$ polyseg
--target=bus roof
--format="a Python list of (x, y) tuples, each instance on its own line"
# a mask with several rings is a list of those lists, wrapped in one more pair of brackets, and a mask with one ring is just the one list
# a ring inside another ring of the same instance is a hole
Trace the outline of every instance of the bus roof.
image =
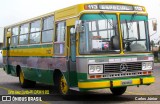
[[(57, 20), (62, 20), (62, 19), (70, 17), (79, 15), (80, 12), (84, 10), (85, 10), (84, 6), (90, 4), (92, 5), (97, 4), (112, 4), (116, 5), (114, 4), (123, 5), (121, 4), (125, 5), (140, 6), (140, 5), (133, 4), (129, 3), (120, 2), (108, 1), (103, 1), (99, 2), (90, 2), (78, 4), (71, 6), (61, 9), (51, 12), (50, 12), (46, 14), (42, 15), (29, 19), (25, 20), (21, 22), (16, 23), (5, 27), (6, 28), (8, 28), (20, 25), (21, 24), (27, 23), (31, 21), (37, 20), (48, 16), (53, 16), (54, 14), (55, 18), (55, 22)], [(142, 7), (144, 8), (143, 5)]]

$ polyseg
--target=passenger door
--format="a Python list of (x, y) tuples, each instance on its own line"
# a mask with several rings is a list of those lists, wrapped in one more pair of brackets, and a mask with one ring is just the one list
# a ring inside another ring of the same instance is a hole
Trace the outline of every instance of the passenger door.
[(5, 59), (6, 63), (5, 62), (6, 66), (6, 70), (7, 68), (6, 73), (9, 74), (11, 73), (11, 70), (9, 68), (10, 61), (9, 63), (10, 59), (9, 61), (10, 53), (10, 46), (11, 40), (10, 36), (11, 38), (11, 33), (9, 32), (7, 32), (5, 39), (6, 37), (6, 61)]
[(76, 34), (72, 31), (74, 31), (74, 26), (70, 26), (67, 28), (68, 32), (67, 32), (69, 36), (66, 36), (71, 39), (68, 39), (70, 42), (69, 41), (70, 45), (69, 47), (71, 48), (68, 49), (70, 53), (70, 55), (68, 52), (68, 65), (69, 79), (69, 83), (70, 87), (78, 85), (77, 84), (77, 77), (76, 62)]

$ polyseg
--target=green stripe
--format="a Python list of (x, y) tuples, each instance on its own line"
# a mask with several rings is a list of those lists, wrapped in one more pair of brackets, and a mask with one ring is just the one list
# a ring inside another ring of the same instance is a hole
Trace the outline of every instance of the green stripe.
[(81, 56), (78, 56), (78, 58), (111, 58), (124, 57), (129, 57), (130, 58), (140, 56), (153, 56), (153, 54), (151, 53), (147, 53), (149, 54), (139, 54), (129, 55), (131, 54), (125, 55), (127, 54), (123, 55), (117, 54), (117, 57), (114, 53), (114, 56), (101, 55), (95, 56), (97, 55), (92, 56), (94, 55)]
[[(48, 56), (9, 56), (8, 57), (14, 57), (14, 58), (18, 57), (29, 58), (33, 57), (36, 58), (56, 58), (58, 57)], [(8, 56), (5, 56), (4, 56), (2, 57), (5, 58)], [(60, 57), (59, 56), (59, 58), (60, 58)], [(62, 58), (63, 58), (63, 57), (62, 56)], [(65, 58), (65, 57), (64, 56), (64, 58)]]
[[(47, 84), (53, 85), (54, 81), (53, 83), (54, 78), (53, 80), (53, 74), (54, 70), (42, 69), (33, 68), (25, 67), (21, 67), (22, 71), (23, 69), (25, 79), (26, 79), (39, 82)], [(65, 77), (69, 83), (71, 87), (77, 87), (78, 83), (77, 78), (77, 73), (76, 71), (72, 71), (69, 73), (68, 74), (68, 70), (67, 72), (62, 72)], [(16, 66), (10, 65), (6, 66), (8, 65), (6, 65), (4, 66), (6, 70), (5, 70), (7, 74), (9, 74), (13, 76), (16, 76), (17, 74), (16, 70)], [(69, 75), (70, 77), (67, 76)]]
[(87, 78), (87, 73), (78, 73), (77, 76), (78, 76), (78, 80), (79, 82), (82, 81), (88, 81)]
[[(30, 68), (26, 67), (21, 67), (22, 71), (23, 69), (25, 79), (26, 79), (30, 80), (44, 83), (48, 84), (52, 84), (53, 86), (53, 70), (43, 69)], [(16, 76), (17, 72), (16, 71), (16, 67), (11, 65), (10, 66), (9, 64), (7, 69), (7, 65), (5, 65), (6, 71), (7, 74), (11, 74), (12, 76)], [(7, 73), (8, 72), (10, 73)]]
[(117, 20), (116, 15), (114, 14), (103, 14), (105, 15), (101, 14), (83, 14), (81, 17), (82, 20), (89, 20), (89, 21), (94, 20), (98, 20), (107, 19), (105, 18), (110, 19)]
[(147, 21), (148, 19), (148, 17), (147, 16), (139, 15), (130, 15), (124, 14), (126, 15), (121, 15), (120, 18), (122, 20), (126, 20), (130, 21), (131, 19), (136, 20)]
[(69, 84), (70, 87), (77, 87), (78, 86), (77, 73), (76, 71), (71, 71), (69, 72), (68, 70), (67, 72), (63, 72), (63, 76), (64, 75), (66, 79), (68, 84)]
[(40, 82), (48, 84), (53, 84), (53, 70), (46, 70), (48, 69), (45, 70), (33, 68), (28, 68), (22, 67), (22, 68), (24, 71), (25, 78), (31, 80)]

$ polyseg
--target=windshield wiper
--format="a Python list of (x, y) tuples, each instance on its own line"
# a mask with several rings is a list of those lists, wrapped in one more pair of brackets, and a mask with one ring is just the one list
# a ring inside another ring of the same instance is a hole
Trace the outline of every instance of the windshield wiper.
[(101, 13), (99, 15), (104, 18), (108, 20), (107, 21), (110, 25), (112, 27), (115, 29), (115, 25), (114, 27), (113, 23), (111, 23), (111, 22), (107, 17), (103, 11), (101, 11)]
[(130, 30), (133, 24), (134, 19), (137, 14), (137, 12), (134, 12), (134, 14), (132, 14), (131, 18), (129, 22), (130, 22), (130, 26), (128, 26), (126, 27)]
[[(127, 38), (129, 38), (129, 31), (131, 28), (133, 24), (134, 19), (137, 14), (137, 12), (134, 13), (134, 15), (133, 13), (129, 22), (125, 19), (126, 27), (127, 27), (126, 30), (127, 34)], [(130, 25), (128, 27), (128, 23), (130, 22)]]

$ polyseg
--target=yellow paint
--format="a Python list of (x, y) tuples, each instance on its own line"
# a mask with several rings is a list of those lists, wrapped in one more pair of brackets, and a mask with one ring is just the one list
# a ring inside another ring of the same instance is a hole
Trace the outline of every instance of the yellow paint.
[[(53, 56), (53, 48), (47, 48), (49, 47), (45, 48), (33, 48), (19, 49), (13, 49), (9, 50), (9, 56)], [(7, 55), (7, 51), (5, 50), (3, 50), (3, 56), (6, 56)]]
[(11, 37), (11, 32), (7, 32), (6, 37), (8, 37), (6, 38)]
[(151, 78), (143, 78), (142, 82), (143, 80), (143, 82), (141, 83), (146, 84), (154, 83), (155, 82), (155, 78), (153, 77)]
[[(25, 23), (29, 23), (33, 21), (38, 20), (38, 19), (43, 20), (44, 17), (53, 16), (54, 16), (55, 22), (53, 23), (60, 21), (66, 21), (66, 23), (67, 27), (75, 24), (76, 19), (79, 19), (82, 14), (83, 16), (83, 13), (100, 13), (100, 11), (85, 10), (84, 7), (87, 4), (127, 4), (129, 3), (118, 2), (104, 1), (102, 2), (92, 2), (79, 4), (62, 9), (43, 15), (30, 19), (29, 19), (25, 21), (5, 27), (6, 28), (11, 28), (15, 26), (20, 26), (20, 25)], [(20, 49), (10, 50), (9, 55), (10, 56), (54, 56), (53, 52), (53, 47), (47, 50), (47, 48), (41, 49), (43, 48), (38, 48), (24, 49)], [(67, 55), (70, 54), (66, 52), (69, 52), (70, 47), (68, 35), (70, 35), (67, 33), (69, 33), (67, 29), (66, 28), (66, 32), (67, 34), (65, 39), (67, 39), (67, 41), (65, 43), (65, 54), (63, 55)], [(122, 11), (104, 11), (104, 13), (116, 13), (118, 15)], [(145, 7), (143, 12), (138, 12), (138, 14), (143, 14), (147, 15), (146, 11)], [(120, 23), (118, 27), (120, 35), (120, 40), (122, 40), (122, 38), (120, 30)], [(11, 37), (11, 32), (7, 32), (6, 37)], [(120, 44), (122, 50), (120, 54), (124, 55), (123, 54), (122, 41)], [(79, 53), (78, 48), (76, 48), (76, 54), (78, 57)], [(76, 40), (80, 39), (79, 38), (79, 34), (76, 35)], [(79, 45), (78, 41), (76, 41), (76, 47), (80, 46)], [(132, 13), (133, 15), (133, 12), (126, 12), (125, 10), (124, 14), (129, 13), (127, 14)], [(6, 56), (6, 51), (4, 51), (4, 55), (2, 56)], [(118, 17), (118, 23), (120, 22), (120, 18)], [(51, 49), (51, 53), (50, 54), (48, 53)], [(56, 32), (55, 30), (54, 28), (54, 32)], [(134, 4), (129, 4), (132, 5)]]
[(24, 75), (22, 71), (20, 71), (20, 83), (23, 84), (24, 82)]
[(119, 15), (121, 14), (117, 13), (118, 17), (118, 28), (120, 40), (120, 47), (121, 51), (120, 54), (124, 54), (123, 50), (123, 46), (122, 39), (123, 41), (122, 34), (120, 26), (120, 16)]
[(78, 82), (78, 87), (81, 88), (99, 88), (110, 87), (110, 81), (106, 81), (104, 82)]
[(73, 6), (59, 10), (55, 11), (55, 20), (61, 20), (65, 18), (68, 18), (78, 15), (79, 11), (78, 13), (78, 7), (76, 6)]
[[(79, 4), (65, 8), (59, 10), (53, 11), (49, 13), (36, 17), (20, 22), (12, 25), (7, 26), (4, 28), (9, 28), (14, 26), (18, 26), (18, 25), (26, 23), (39, 19), (41, 19), (48, 16), (55, 16), (55, 21), (63, 20), (74, 16), (78, 16), (80, 13), (80, 12), (84, 11), (84, 6), (87, 4), (124, 4), (128, 5), (139, 6), (139, 5), (132, 4), (123, 2), (119, 2), (107, 1), (104, 1), (100, 2), (91, 2)], [(144, 6), (142, 6), (144, 10), (143, 12), (146, 12), (146, 10)]]
[[(113, 86), (114, 87), (118, 87), (122, 86), (122, 81), (125, 81), (123, 80), (116, 80), (112, 81), (112, 83), (113, 84), (112, 86), (110, 81), (109, 81), (95, 82), (97, 81), (93, 82), (78, 82), (78, 87), (83, 89), (84, 87), (84, 89), (87, 88), (89, 89), (94, 88), (105, 88)], [(154, 82), (155, 81), (154, 77), (152, 78), (143, 78), (143, 83), (142, 84), (149, 84)], [(141, 84), (140, 78), (135, 78), (137, 79), (130, 79), (132, 80), (132, 84), (130, 85), (141, 85)]]
[(66, 25), (69, 26), (74, 26), (75, 24), (75, 20), (76, 22), (77, 18), (72, 18), (67, 20), (66, 21)]
[(138, 85), (139, 83), (140, 85), (140, 79), (138, 78), (139, 79), (134, 79), (132, 80), (132, 84)]
[(115, 80), (117, 81), (113, 81), (113, 85), (114, 87), (121, 86), (121, 80)]
[(61, 85), (61, 91), (64, 95), (65, 94), (68, 92), (68, 86), (66, 81), (63, 75), (61, 78), (60, 87)]

